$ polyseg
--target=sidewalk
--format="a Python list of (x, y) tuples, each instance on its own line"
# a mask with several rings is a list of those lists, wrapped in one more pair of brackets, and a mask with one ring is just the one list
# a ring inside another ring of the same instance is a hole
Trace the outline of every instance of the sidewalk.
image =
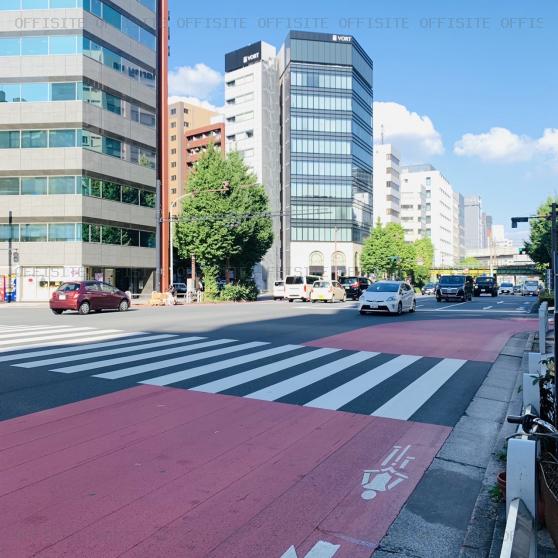
[[(534, 333), (520, 333), (510, 339), (494, 363), (480, 388), (422, 480), (381, 543), (373, 558), (411, 557), (416, 558), (452, 558), (498, 558), (503, 536), (502, 525), (505, 525), (505, 504), (492, 501), (490, 493), (496, 483), (496, 475), (506, 467), (498, 458), (506, 436), (512, 433), (504, 418), (510, 413), (519, 414), (522, 394), (517, 390), (521, 383), (521, 374), (525, 351), (532, 350)], [(558, 556), (546, 537), (540, 537), (540, 557), (549, 558)]]

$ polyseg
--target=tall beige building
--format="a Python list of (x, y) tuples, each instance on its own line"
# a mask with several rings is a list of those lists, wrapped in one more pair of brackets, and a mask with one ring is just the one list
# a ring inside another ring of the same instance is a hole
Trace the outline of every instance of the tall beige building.
[(180, 203), (175, 203), (178, 198), (183, 195), (187, 174), (187, 168), (185, 146), (186, 141), (185, 136), (189, 130), (209, 125), (212, 118), (218, 116), (216, 112), (190, 103), (182, 102), (177, 102), (169, 105), (169, 141), (168, 145), (169, 151), (169, 173), (169, 204), (171, 213), (175, 214), (179, 211)]

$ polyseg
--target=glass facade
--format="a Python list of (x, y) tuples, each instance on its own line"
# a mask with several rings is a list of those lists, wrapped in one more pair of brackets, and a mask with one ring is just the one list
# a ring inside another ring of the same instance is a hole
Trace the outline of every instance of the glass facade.
[(372, 227), (372, 105), (373, 101), (372, 78), (372, 62), (353, 38), (346, 42), (339, 42), (333, 36), (314, 33), (291, 32), (286, 43), (285, 70), (282, 77), (283, 128), (286, 132), (282, 150), (284, 175), (283, 179), (290, 203), (290, 241), (347, 242), (362, 243)]

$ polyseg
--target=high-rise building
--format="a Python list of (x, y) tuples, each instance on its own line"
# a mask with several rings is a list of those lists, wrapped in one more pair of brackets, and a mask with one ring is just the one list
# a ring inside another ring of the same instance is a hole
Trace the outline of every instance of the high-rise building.
[[(402, 224), (407, 230), (407, 217), (414, 215), (416, 220), (420, 214), (424, 221), (424, 236), (431, 238), (435, 250), (434, 265), (445, 267), (456, 265), (460, 257), (459, 241), (460, 236), (459, 225), (460, 218), (459, 201), (456, 205), (454, 190), (445, 176), (430, 164), (401, 167), (402, 196), (401, 194)], [(410, 233), (406, 233), (406, 240), (410, 241), (414, 239)], [(418, 203), (424, 188), (424, 200)]]
[(363, 241), (369, 235), (372, 224), (372, 166), (373, 162), (372, 111), (373, 93), (372, 86), (373, 62), (353, 36), (292, 31), (288, 35), (279, 55), (281, 118), (281, 166), (283, 219), (282, 236), (284, 273), (313, 273), (327, 276), (357, 273), (360, 268), (360, 255)]
[(374, 166), (373, 185), (373, 211), (374, 225), (379, 219), (382, 224), (393, 223), (399, 223), (401, 210), (400, 205), (400, 158), (399, 154), (391, 144), (377, 144), (374, 147), (373, 168)]
[[(157, 9), (161, 0), (82, 1), (78, 0), (27, 2), (23, 0), (2, 0), (0, 7), (0, 100), (0, 242), (1, 274), (6, 272), (6, 242), (11, 236), (19, 257), (17, 271), (17, 295), (19, 300), (46, 300), (62, 281), (72, 279), (101, 279), (134, 292), (153, 289), (157, 281), (155, 274), (157, 158), (158, 66), (159, 62)], [(9, 209), (13, 215), (13, 227), (7, 225)]]
[(185, 139), (190, 130), (210, 125), (212, 119), (218, 114), (203, 107), (185, 102), (179, 101), (169, 104), (168, 152), (169, 199), (171, 214), (175, 215), (180, 212), (180, 203), (176, 202), (185, 192), (184, 188), (187, 180), (188, 167), (185, 155), (186, 151)]
[(426, 209), (427, 205), (426, 186), (418, 181), (411, 181), (407, 178), (403, 178), (401, 185), (401, 202), (400, 221), (404, 231), (406, 242), (412, 243), (427, 236), (427, 218)]
[(281, 190), (279, 157), (280, 139), (279, 91), (276, 52), (275, 47), (260, 41), (228, 53), (225, 57), (225, 100), (226, 152), (237, 151), (256, 175), (259, 183), (263, 185), (268, 195), (273, 216), (274, 244), (255, 271), (255, 279), (260, 289), (269, 289), (274, 279), (281, 277)]
[(483, 234), (483, 222), (482, 201), (480, 196), (466, 196), (464, 200), (465, 230), (465, 248), (468, 250), (476, 250), (484, 247)]
[(225, 133), (225, 127), (223, 122), (217, 122), (190, 130), (185, 133), (185, 142), (184, 146), (185, 154), (185, 162), (187, 170), (187, 175), (191, 172), (195, 164), (211, 144), (224, 155), (225, 153), (225, 143), (224, 139)]
[(465, 258), (465, 223), (464, 200), (464, 196), (458, 192), (454, 191), (453, 196), (453, 232), (454, 254), (454, 261), (457, 265), (461, 260)]

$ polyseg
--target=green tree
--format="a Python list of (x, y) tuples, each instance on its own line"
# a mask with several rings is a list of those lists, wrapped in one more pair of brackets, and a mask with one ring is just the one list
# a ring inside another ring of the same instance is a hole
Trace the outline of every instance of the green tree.
[(207, 295), (212, 298), (218, 294), (217, 281), (220, 270), (231, 265), (241, 269), (244, 278), (250, 278), (254, 265), (260, 261), (272, 244), (273, 238), (271, 218), (267, 215), (269, 203), (263, 186), (258, 184), (255, 176), (248, 169), (239, 154), (233, 152), (225, 158), (211, 145), (197, 163), (194, 172), (189, 176), (188, 189), (192, 194), (184, 198), (181, 218), (176, 228), (174, 243), (180, 256), (187, 260), (194, 254), (203, 270)]
[(365, 242), (361, 258), (361, 265), (364, 273), (373, 273), (380, 277), (401, 277), (412, 273), (415, 263), (415, 247), (411, 244), (406, 243), (404, 237), (404, 230), (400, 224), (390, 223), (384, 226), (378, 221), (370, 236)]
[(469, 256), (470, 257), (463, 258), (460, 263), (460, 267), (464, 268), (477, 269), (482, 268), (482, 265), (479, 260), (473, 257)]
[(418, 286), (421, 287), (430, 280), (431, 272), (433, 266), (434, 256), (434, 246), (430, 238), (417, 239), (414, 243), (415, 259), (413, 270), (414, 283)]
[[(530, 221), (530, 235), (529, 240), (525, 242), (525, 251), (535, 263), (542, 267), (546, 267), (550, 266), (552, 258), (551, 251), (552, 247), (551, 234), (551, 224), (550, 220), (544, 219), (534, 219)], [(553, 199), (549, 197), (537, 210), (537, 216), (547, 216), (551, 214), (551, 206), (553, 202), (558, 202), (558, 198)]]

